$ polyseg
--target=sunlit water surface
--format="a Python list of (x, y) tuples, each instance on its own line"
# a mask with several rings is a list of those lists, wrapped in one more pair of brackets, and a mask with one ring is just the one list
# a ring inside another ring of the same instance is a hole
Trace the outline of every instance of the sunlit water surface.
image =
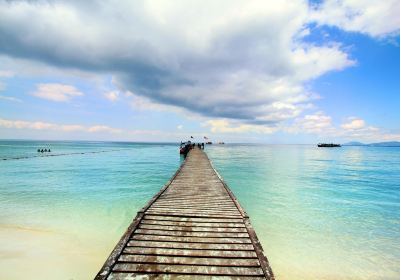
[[(277, 279), (400, 279), (400, 148), (348, 147), (325, 149), (304, 145), (227, 145), (206, 146), (206, 150), (214, 165), (234, 192), (248, 213), (265, 250)], [(0, 159), (9, 159), (0, 161), (0, 279), (92, 279), (138, 210), (152, 197), (173, 174), (181, 162), (176, 145), (166, 144), (83, 142), (0, 141)], [(35, 151), (50, 146), (52, 155), (65, 155), (45, 157)]]

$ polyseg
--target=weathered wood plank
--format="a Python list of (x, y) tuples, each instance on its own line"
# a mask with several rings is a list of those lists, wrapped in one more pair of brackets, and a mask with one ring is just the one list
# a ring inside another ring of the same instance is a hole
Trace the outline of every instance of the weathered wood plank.
[[(162, 274), (140, 273), (133, 273), (113, 272), (108, 279), (111, 280), (130, 280), (134, 279), (149, 280), (149, 279), (156, 280), (187, 280), (190, 275), (184, 274), (167, 274), (169, 275)], [(204, 275), (195, 275), (194, 279), (199, 280), (238, 280), (260, 280), (265, 279), (265, 277), (249, 276), (218, 276), (217, 279), (210, 276)]]
[(247, 233), (247, 232), (246, 228), (242, 227), (237, 228), (227, 227), (229, 228), (213, 227), (194, 227), (188, 226), (184, 227), (180, 226), (160, 225), (149, 225), (142, 222), (139, 226), (140, 229), (164, 230), (171, 231), (181, 231), (202, 232), (243, 232)]
[(193, 210), (198, 211), (196, 210), (202, 211), (200, 210), (206, 211), (210, 211), (221, 212), (219, 211), (226, 212), (230, 212), (234, 214), (238, 213), (237, 212), (237, 209), (231, 206), (219, 206), (213, 205), (215, 206), (199, 205), (192, 205), (184, 206), (176, 205), (175, 207), (172, 205), (168, 205), (162, 206), (156, 205), (152, 207), (152, 210)]
[(243, 219), (241, 218), (228, 219), (222, 218), (216, 218), (208, 217), (204, 218), (200, 217), (186, 217), (166, 216), (155, 215), (147, 214), (147, 212), (144, 218), (147, 220), (153, 219), (154, 220), (167, 220), (171, 221), (188, 222), (194, 222), (201, 223), (199, 222), (212, 223), (243, 223)]
[(168, 211), (164, 212), (152, 210), (148, 210), (147, 213), (161, 216), (162, 215), (175, 216), (180, 217), (184, 216), (193, 217), (201, 217), (208, 218), (206, 217), (219, 218), (237, 218), (241, 216), (239, 215), (224, 215), (216, 213), (216, 214), (199, 213), (193, 212), (180, 212)]
[(235, 258), (248, 258), (257, 257), (255, 251), (239, 251), (241, 250), (234, 251), (212, 250), (205, 250), (183, 249), (156, 248), (140, 247), (126, 247), (123, 251), (124, 254), (142, 254), (149, 255), (180, 256), (203, 257), (212, 257)]
[(248, 238), (249, 236), (247, 232), (243, 233), (231, 232), (207, 232), (179, 231), (172, 231), (162, 230), (148, 229), (144, 229), (138, 228), (140, 229), (136, 229), (135, 234), (147, 234), (152, 235), (171, 236), (192, 237), (200, 237), (204, 238), (219, 237), (223, 238), (227, 237), (232, 238)]
[(147, 235), (143, 234), (138, 234), (134, 233), (132, 237), (133, 240), (150, 240), (157, 241), (172, 242), (176, 241), (177, 242), (200, 243), (217, 243), (217, 244), (221, 243), (248, 244), (252, 244), (250, 238), (229, 238), (225, 237), (217, 238), (188, 237), (168, 236)]
[(236, 228), (245, 228), (244, 224), (242, 223), (226, 223), (228, 222), (223, 223), (219, 223), (195, 222), (185, 222), (166, 220), (153, 220), (143, 219), (141, 224), (154, 225), (166, 225), (170, 226), (191, 227), (203, 227), (224, 228), (231, 228), (229, 227)]
[(230, 267), (208, 266), (179, 265), (150, 264), (121, 263), (118, 263), (114, 266), (113, 271), (120, 272), (148, 272), (152, 273), (156, 272), (169, 274), (170, 273), (181, 273), (193, 275), (199, 274), (204, 276), (205, 274), (219, 276), (217, 275), (250, 276), (262, 276), (263, 272), (261, 268), (245, 267)]
[(126, 254), (122, 254), (118, 260), (118, 262), (144, 263), (154, 263), (167, 264), (174, 265), (172, 264), (191, 265), (198, 265), (221, 266), (247, 266), (254, 267), (261, 266), (257, 258), (215, 258), (211, 257), (203, 258), (168, 256), (139, 255)]
[(151, 241), (146, 241), (130, 240), (127, 245), (128, 246), (149, 247), (149, 248), (153, 247), (160, 248), (185, 249), (214, 250), (254, 250), (253, 244), (217, 244), (211, 243), (213, 244), (203, 243), (185, 243), (173, 242)]

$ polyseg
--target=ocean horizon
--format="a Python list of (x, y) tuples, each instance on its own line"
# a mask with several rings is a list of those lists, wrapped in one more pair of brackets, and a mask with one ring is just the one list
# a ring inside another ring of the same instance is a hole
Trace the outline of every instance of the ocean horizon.
[[(339, 148), (320, 148), (310, 144), (238, 144), (207, 145), (205, 151), (249, 215), (277, 279), (398, 279), (400, 273), (400, 147), (382, 147), (346, 146)], [(183, 161), (176, 143), (96, 141), (0, 140), (0, 193), (1, 279), (25, 279), (27, 274), (37, 279), (90, 279), (94, 277), (138, 211), (171, 177)], [(51, 148), (51, 153), (37, 153), (40, 148)]]

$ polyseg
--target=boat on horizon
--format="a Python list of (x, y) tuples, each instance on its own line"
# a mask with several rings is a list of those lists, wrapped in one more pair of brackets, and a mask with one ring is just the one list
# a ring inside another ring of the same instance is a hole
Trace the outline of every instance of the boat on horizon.
[(341, 147), (341, 146), (340, 144), (328, 143), (320, 143), (319, 142), (318, 147)]

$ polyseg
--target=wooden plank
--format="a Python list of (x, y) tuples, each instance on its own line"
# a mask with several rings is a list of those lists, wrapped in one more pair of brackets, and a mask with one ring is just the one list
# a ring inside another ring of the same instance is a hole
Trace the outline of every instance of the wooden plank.
[(154, 235), (138, 234), (134, 233), (132, 237), (133, 240), (151, 240), (155, 241), (174, 242), (200, 243), (217, 243), (217, 244), (221, 243), (246, 244), (252, 244), (251, 239), (249, 238), (229, 238), (225, 237), (217, 238), (211, 238), (193, 237), (189, 237), (167, 236), (160, 236)]
[(138, 247), (126, 247), (123, 251), (124, 254), (142, 254), (149, 255), (172, 256), (180, 256), (203, 257), (211, 257), (234, 258), (257, 258), (255, 251), (242, 251), (238, 250), (234, 251), (214, 250), (205, 250), (183, 249), (157, 248)]
[(262, 276), (263, 272), (261, 268), (245, 267), (230, 267), (208, 266), (177, 265), (151, 264), (120, 263), (118, 263), (114, 266), (113, 271), (120, 272), (146, 272), (155, 273), (153, 272), (169, 274), (176, 273), (181, 273), (191, 275), (214, 275), (216, 276), (221, 275), (230, 276), (228, 275), (237, 276)]
[(205, 243), (185, 243), (173, 242), (151, 241), (144, 241), (130, 240), (127, 245), (132, 247), (136, 246), (141, 247), (170, 248), (181, 249), (179, 248), (186, 249), (196, 249), (201, 250), (205, 249), (210, 250), (254, 250), (253, 244), (217, 244), (213, 243), (209, 244)]
[(158, 230), (152, 229), (143, 229), (140, 228), (136, 229), (135, 234), (147, 234), (152, 235), (171, 236), (192, 237), (199, 237), (206, 238), (217, 237), (242, 238), (248, 238), (249, 236), (247, 232), (243, 233), (231, 232), (207, 232), (179, 231)]
[(243, 232), (247, 233), (247, 232), (246, 228), (242, 227), (237, 228), (227, 227), (229, 228), (213, 227), (194, 227), (188, 226), (184, 227), (180, 226), (160, 225), (150, 225), (146, 224), (142, 222), (139, 226), (140, 229), (164, 230), (171, 231), (181, 231), (202, 232)]
[(187, 215), (198, 216), (197, 214), (204, 216), (205, 214), (207, 217), (212, 216), (218, 216), (241, 217), (239, 213), (237, 211), (231, 210), (222, 210), (224, 209), (219, 210), (194, 208), (184, 209), (186, 208), (165, 208), (153, 207), (146, 212), (148, 213), (154, 213), (159, 212), (165, 214), (171, 213), (173, 214), (182, 216), (181, 214)]
[(211, 258), (213, 257), (205, 258), (201, 258), (169, 256), (162, 256), (140, 255), (122, 254), (118, 260), (118, 262), (144, 263), (155, 263), (166, 264), (197, 265), (201, 265), (224, 266), (247, 266), (254, 267), (261, 266), (257, 258)]
[(153, 220), (143, 219), (141, 223), (141, 224), (150, 225), (165, 225), (170, 226), (191, 227), (202, 227), (223, 228), (245, 228), (244, 224), (242, 223), (231, 223), (225, 222), (226, 223), (221, 223), (193, 222), (185, 222), (166, 220)]
[[(172, 274), (168, 274), (168, 277), (164, 274), (140, 273), (113, 272), (108, 279), (111, 280), (130, 280), (134, 279), (149, 280), (147, 279), (160, 280), (187, 280), (189, 276), (186, 274), (177, 274), (179, 273)], [(265, 277), (249, 276), (218, 276), (218, 280), (260, 280), (265, 279)], [(196, 275), (195, 278), (197, 280), (206, 280), (217, 279), (212, 278), (208, 275)]]
[(154, 202), (153, 206), (165, 206), (169, 207), (175, 205), (182, 207), (189, 206), (187, 207), (198, 206), (208, 206), (215, 207), (213, 206), (226, 207), (232, 207), (236, 208), (236, 206), (231, 202), (225, 202), (227, 203), (221, 202), (206, 202), (208, 201), (200, 202), (191, 201), (185, 202), (167, 202), (159, 201), (155, 203)]
[(187, 197), (182, 197), (172, 196), (164, 197), (159, 200), (161, 202), (168, 202), (172, 203), (181, 201), (182, 202), (186, 202), (190, 201), (195, 202), (213, 202), (217, 203), (219, 202), (232, 203), (232, 202), (229, 197), (224, 195), (224, 196), (213, 195), (212, 197), (192, 197), (196, 195), (196, 193), (194, 193)]
[(240, 215), (238, 212), (237, 208), (229, 207), (219, 207), (215, 206), (213, 207), (201, 206), (183, 207), (178, 205), (174, 206), (155, 206), (155, 205), (150, 208), (150, 210), (165, 210), (172, 211), (181, 210), (185, 211), (189, 210), (202, 211), (208, 211), (213, 213), (216, 212), (216, 213), (221, 212), (231, 212), (229, 213)]
[(185, 212), (171, 211), (167, 211), (163, 212), (154, 210), (149, 210), (145, 213), (162, 216), (163, 215), (172, 216), (183, 217), (181, 216), (193, 217), (193, 218), (197, 217), (201, 217), (208, 218), (206, 217), (217, 218), (233, 218), (231, 219), (242, 217), (239, 215), (224, 215), (216, 213), (216, 214), (201, 213), (191, 212)]
[(212, 223), (243, 223), (243, 219), (241, 218), (228, 219), (222, 218), (212, 218), (208, 217), (204, 218), (200, 217), (187, 217), (167, 216), (153, 215), (146, 213), (145, 217), (143, 217), (147, 220), (153, 219), (154, 220), (167, 220), (171, 221), (188, 222), (196, 222), (201, 223), (199, 222)]
[(208, 207), (227, 208), (232, 208), (237, 211), (238, 210), (234, 204), (232, 203), (226, 203), (222, 202), (218, 203), (219, 202), (211, 203), (206, 201), (202, 202), (189, 201), (185, 202), (176, 202), (178, 201), (172, 202), (168, 202), (168, 203), (160, 201), (160, 202), (155, 203), (152, 207), (185, 207), (197, 207), (195, 206), (201, 207), (210, 206)]

